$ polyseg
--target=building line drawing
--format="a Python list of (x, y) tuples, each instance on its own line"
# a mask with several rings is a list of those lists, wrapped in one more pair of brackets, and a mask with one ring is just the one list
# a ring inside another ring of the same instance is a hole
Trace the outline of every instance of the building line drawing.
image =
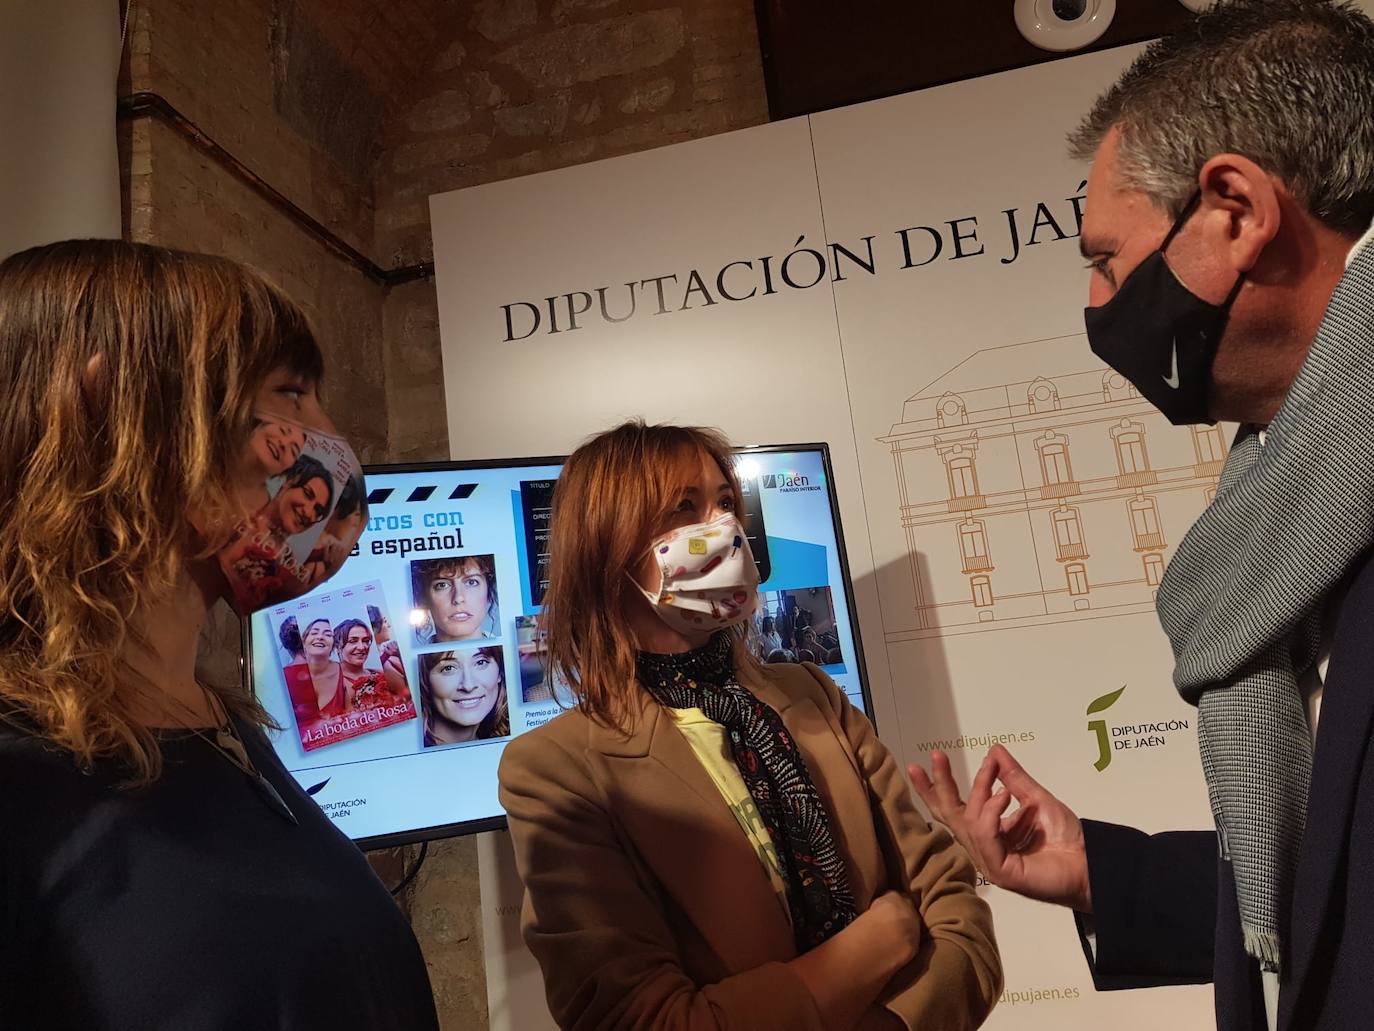
[(979, 350), (904, 401), (900, 420), (880, 440), (891, 452), (913, 601), (889, 624), (887, 640), (893, 641), (1149, 611), (1172, 550), (1214, 494), (1228, 445), (1219, 426), (1174, 427), (1122, 377), (1097, 361), (1082, 334)]

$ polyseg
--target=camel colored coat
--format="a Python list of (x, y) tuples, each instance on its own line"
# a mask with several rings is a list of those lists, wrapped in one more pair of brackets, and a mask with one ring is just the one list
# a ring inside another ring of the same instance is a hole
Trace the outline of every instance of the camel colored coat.
[[(525, 889), (522, 923), (524, 939), (542, 968), (549, 1006), (560, 1027), (580, 1031), (627, 1029), (827, 1031), (808, 989), (786, 964), (797, 956), (789, 921), (753, 849), (672, 718), (650, 700), (628, 735), (600, 726), (575, 709), (510, 742), (499, 770), (500, 792)], [(905, 777), (866, 719), (818, 667), (780, 664), (743, 672), (740, 683), (777, 711), (795, 739), (822, 799), (860, 912), (888, 889), (908, 893), (922, 917), (922, 943), (918, 957), (889, 982), (878, 1001), (914, 1030), (960, 1031), (981, 1025), (1002, 989), (1002, 974), (988, 906), (975, 894), (971, 862), (944, 830), (930, 827), (914, 808)]]

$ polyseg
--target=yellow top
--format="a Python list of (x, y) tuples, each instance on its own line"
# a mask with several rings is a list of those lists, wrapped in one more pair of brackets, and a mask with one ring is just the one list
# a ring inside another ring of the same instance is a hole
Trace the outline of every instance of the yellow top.
[(665, 707), (721, 795), (755, 852), (790, 922), (791, 918), (779, 857), (773, 841), (732, 757), (724, 727), (708, 718), (698, 707), (675, 709)]

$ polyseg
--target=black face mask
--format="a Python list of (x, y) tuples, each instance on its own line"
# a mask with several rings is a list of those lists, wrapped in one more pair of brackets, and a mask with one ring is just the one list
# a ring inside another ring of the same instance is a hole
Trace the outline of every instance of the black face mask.
[(1092, 352), (1128, 380), (1175, 425), (1212, 423), (1208, 403), (1212, 367), (1230, 309), (1245, 278), (1240, 275), (1226, 300), (1219, 307), (1196, 296), (1174, 276), (1163, 254), (1195, 208), (1201, 194), (1191, 199), (1160, 246), (1129, 274), (1112, 299), (1102, 306), (1085, 308), (1085, 325)]

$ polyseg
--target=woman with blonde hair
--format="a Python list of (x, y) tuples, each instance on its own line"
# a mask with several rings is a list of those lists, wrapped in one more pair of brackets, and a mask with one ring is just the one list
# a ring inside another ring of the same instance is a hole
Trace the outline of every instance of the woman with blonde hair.
[(918, 816), (898, 765), (835, 684), (815, 665), (763, 666), (751, 658), (743, 638), (758, 601), (758, 575), (740, 519), (740, 492), (729, 444), (714, 431), (631, 422), (596, 437), (567, 460), (555, 490), (545, 611), (551, 672), (568, 682), (578, 707), (511, 741), (502, 758), (499, 787), (526, 892), (522, 923), (525, 940), (542, 967), (550, 1010), (563, 1029), (647, 1028), (836, 1031), (852, 1028), (974, 1028), (986, 1017), (1002, 987), (989, 910), (974, 892), (974, 871), (964, 851)]
[(321, 459), (332, 482), (315, 484), (332, 498), (358, 463), (326, 417), (316, 391), (324, 369), (321, 353), (301, 311), (260, 277), (228, 260), (103, 239), (60, 243), (21, 252), (0, 263), (0, 688), (0, 1023), (13, 1028), (218, 1029), (438, 1027), (425, 965), (409, 926), (364, 859), (284, 769), (262, 731), (270, 718), (248, 693), (197, 681), (197, 638), (210, 606), (225, 598), (242, 614), (300, 596), (305, 584), (286, 577), (270, 593), (238, 576), (230, 560), (268, 486), (254, 427), (293, 424), (292, 449)]

